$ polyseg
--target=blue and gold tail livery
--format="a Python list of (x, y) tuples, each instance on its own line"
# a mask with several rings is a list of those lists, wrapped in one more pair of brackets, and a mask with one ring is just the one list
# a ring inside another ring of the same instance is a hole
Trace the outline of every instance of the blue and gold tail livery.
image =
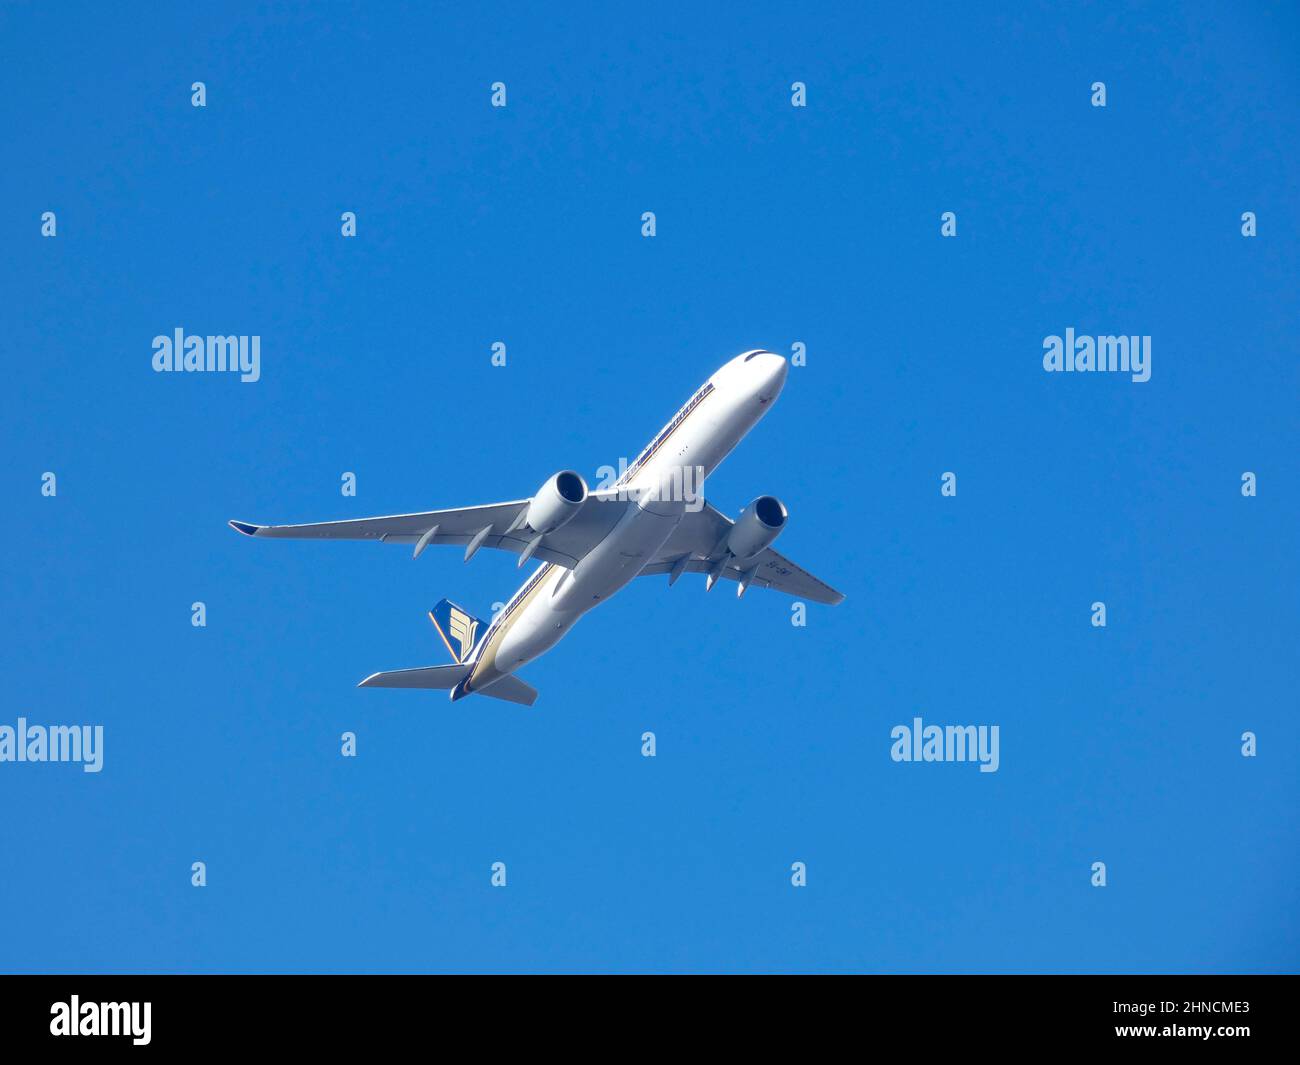
[(487, 632), (488, 622), (475, 617), (462, 608), (444, 598), (428, 614), (456, 664), (469, 661), (479, 640)]

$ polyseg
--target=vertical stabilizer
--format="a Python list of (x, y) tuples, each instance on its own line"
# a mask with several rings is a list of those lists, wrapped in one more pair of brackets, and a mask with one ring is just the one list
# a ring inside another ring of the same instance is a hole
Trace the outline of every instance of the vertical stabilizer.
[(444, 598), (429, 613), (430, 618), (451, 655), (455, 663), (469, 662), (479, 641), (486, 632), (489, 624)]

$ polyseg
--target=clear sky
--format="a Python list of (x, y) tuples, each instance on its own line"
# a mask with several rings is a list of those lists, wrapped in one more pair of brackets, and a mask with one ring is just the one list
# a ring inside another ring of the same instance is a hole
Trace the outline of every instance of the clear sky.
[[(0, 969), (50, 971), (1295, 971), (1300, 960), (1297, 491), (1300, 18), (1292, 5), (993, 5), (1001, 14), (947, 6), (684, 5), (611, 14), (607, 5), (5, 5), (0, 11), (0, 293), (4, 327), (1, 724), (102, 724), (104, 767), (0, 762)], [(353, 687), (370, 672), (445, 660), (424, 612), (445, 595), (486, 616), (521, 580), (512, 556), (352, 543), (250, 542), (226, 528), (227, 518), (284, 524), (524, 498), (551, 472), (629, 460), (713, 370), (739, 351), (807, 349), (774, 410), (708, 483), (708, 498), (727, 512), (772, 492), (792, 514), (778, 548), (848, 595), (795, 628), (786, 596), (640, 578), (521, 675), (542, 692), (536, 706)], [(152, 372), (152, 338), (175, 331), (260, 336), (262, 378)], [(1000, 768), (892, 762), (890, 729), (918, 717), (931, 724), (999, 726)], [(1152, 377), (1044, 372), (1043, 340), (1066, 332), (1151, 336)]]

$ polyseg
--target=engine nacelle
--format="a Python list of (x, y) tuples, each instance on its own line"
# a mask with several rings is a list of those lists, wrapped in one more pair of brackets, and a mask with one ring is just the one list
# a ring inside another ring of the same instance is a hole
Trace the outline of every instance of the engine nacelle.
[(780, 500), (772, 496), (760, 496), (747, 506), (728, 534), (725, 545), (732, 555), (743, 560), (757, 554), (772, 544), (784, 527), (789, 513)]
[(576, 472), (566, 470), (555, 474), (542, 485), (529, 503), (526, 520), (528, 527), (537, 533), (550, 533), (560, 528), (574, 517), (587, 498), (588, 488), (582, 477)]

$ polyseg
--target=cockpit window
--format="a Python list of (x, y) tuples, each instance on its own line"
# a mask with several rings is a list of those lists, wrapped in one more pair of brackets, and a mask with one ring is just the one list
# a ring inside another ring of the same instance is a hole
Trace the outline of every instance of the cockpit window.
[(765, 350), (760, 349), (751, 352), (745, 356), (745, 363), (751, 360), (756, 356), (764, 354), (773, 354)]

